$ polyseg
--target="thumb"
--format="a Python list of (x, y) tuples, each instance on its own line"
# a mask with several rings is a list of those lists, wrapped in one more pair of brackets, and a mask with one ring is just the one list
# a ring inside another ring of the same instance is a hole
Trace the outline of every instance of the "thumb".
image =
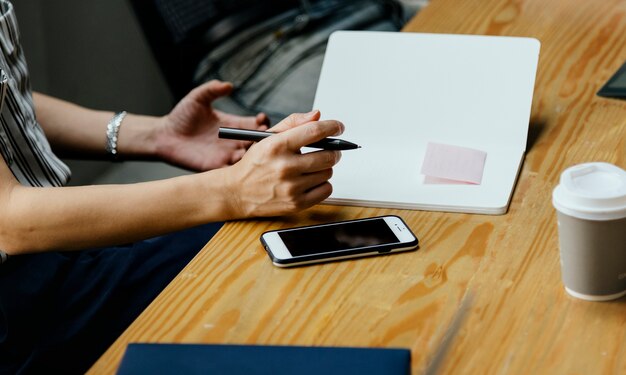
[(213, 101), (221, 97), (229, 95), (233, 89), (233, 85), (229, 82), (225, 82), (217, 80), (212, 80), (195, 88), (188, 94), (186, 98), (199, 102), (206, 105), (211, 105)]

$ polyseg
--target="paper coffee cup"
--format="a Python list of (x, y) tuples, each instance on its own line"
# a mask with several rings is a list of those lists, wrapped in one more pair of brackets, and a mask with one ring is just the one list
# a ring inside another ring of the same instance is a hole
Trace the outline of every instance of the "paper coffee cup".
[(557, 211), (562, 278), (567, 292), (574, 297), (595, 301), (603, 301), (615, 299), (626, 295), (626, 172), (615, 165), (597, 162), (578, 165), (568, 168), (562, 173), (559, 184), (553, 192), (553, 204)]

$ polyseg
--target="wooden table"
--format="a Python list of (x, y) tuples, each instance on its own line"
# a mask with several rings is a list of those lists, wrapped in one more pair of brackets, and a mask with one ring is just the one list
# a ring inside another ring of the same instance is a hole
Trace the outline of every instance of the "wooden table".
[[(626, 0), (434, 0), (406, 26), (406, 31), (421, 32), (528, 36), (538, 38), (542, 43), (526, 157), (507, 215), (491, 216), (350, 207), (318, 206), (292, 217), (228, 223), (206, 247), (162, 293), (91, 369), (92, 373), (114, 373), (128, 342), (238, 343), (396, 347), (411, 348), (414, 373), (426, 371), (467, 293), (474, 297), (440, 368), (441, 373), (554, 374), (597, 374), (626, 373), (626, 308), (624, 299), (605, 303), (582, 302), (567, 295), (561, 282), (556, 221), (550, 198), (562, 169), (584, 161), (607, 161), (626, 169), (626, 101), (602, 98), (594, 94), (626, 59)], [(421, 249), (415, 252), (291, 269), (273, 267), (258, 240), (260, 233), (268, 229), (393, 213), (402, 215), (421, 239)]]

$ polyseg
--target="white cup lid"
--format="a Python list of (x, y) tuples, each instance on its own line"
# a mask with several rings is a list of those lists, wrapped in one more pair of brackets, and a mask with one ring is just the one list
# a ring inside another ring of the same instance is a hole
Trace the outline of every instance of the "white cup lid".
[(567, 215), (590, 220), (612, 220), (626, 217), (626, 171), (612, 164), (600, 162), (592, 162), (578, 165), (568, 168), (561, 174), (560, 183), (553, 191), (553, 204), (557, 210)]

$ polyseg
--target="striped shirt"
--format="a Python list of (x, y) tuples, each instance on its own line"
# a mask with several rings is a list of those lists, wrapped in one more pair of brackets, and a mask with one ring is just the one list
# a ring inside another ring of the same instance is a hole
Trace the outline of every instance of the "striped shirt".
[[(60, 186), (66, 184), (70, 177), (70, 169), (54, 155), (41, 127), (36, 120), (26, 61), (19, 40), (19, 32), (13, 5), (8, 1), (0, 0), (0, 67), (6, 87), (0, 114), (0, 153), (16, 178), (22, 185), (39, 187), (52, 186)], [(6, 254), (0, 250), (0, 264), (7, 259)]]
[(60, 186), (66, 184), (70, 177), (70, 169), (54, 155), (41, 127), (36, 120), (26, 61), (19, 40), (19, 32), (14, 9), (11, 3), (4, 0), (0, 0), (0, 47), (2, 51), (0, 55), (0, 68), (8, 77), (5, 97), (0, 115), (0, 152), (11, 171), (22, 185), (43, 187), (48, 186)]

